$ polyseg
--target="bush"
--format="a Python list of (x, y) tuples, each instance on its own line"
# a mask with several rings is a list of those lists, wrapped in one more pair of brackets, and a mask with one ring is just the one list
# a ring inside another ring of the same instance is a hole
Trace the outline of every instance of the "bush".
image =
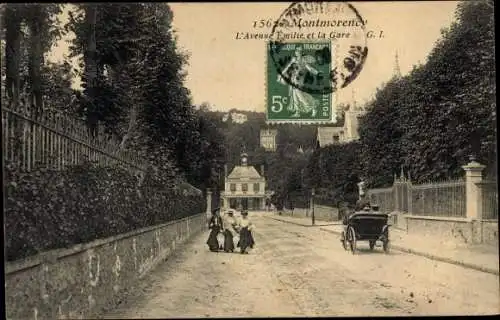
[(205, 201), (200, 193), (187, 190), (164, 183), (160, 184), (153, 174), (147, 174), (140, 186), (137, 178), (125, 169), (113, 167), (96, 167), (90, 164), (74, 166), (64, 171), (56, 171), (41, 169), (28, 173), (21, 172), (11, 165), (6, 164), (4, 178), (5, 212), (6, 252), (9, 261), (26, 257), (40, 252), (87, 242), (178, 219), (205, 211)]

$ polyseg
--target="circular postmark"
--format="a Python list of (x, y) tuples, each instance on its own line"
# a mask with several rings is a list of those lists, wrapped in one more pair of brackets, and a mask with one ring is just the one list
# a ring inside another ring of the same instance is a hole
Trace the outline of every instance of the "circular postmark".
[(344, 88), (357, 78), (363, 67), (368, 53), (365, 21), (353, 5), (345, 2), (294, 2), (287, 8), (283, 12), (275, 22), (271, 33), (269, 45), (269, 55), (278, 75), (278, 81), (310, 94), (322, 94), (335, 92), (338, 88)]

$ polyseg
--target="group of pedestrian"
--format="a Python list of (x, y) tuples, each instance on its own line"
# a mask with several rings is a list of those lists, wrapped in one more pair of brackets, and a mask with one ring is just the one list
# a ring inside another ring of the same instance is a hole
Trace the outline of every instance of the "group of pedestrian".
[[(255, 243), (253, 237), (252, 232), (254, 225), (248, 217), (248, 211), (244, 209), (241, 213), (241, 218), (237, 219), (234, 215), (234, 211), (229, 210), (222, 218), (220, 208), (217, 208), (212, 211), (212, 217), (210, 218), (209, 225), (210, 233), (207, 242), (206, 242), (211, 252), (217, 252), (222, 250), (225, 252), (234, 252), (236, 247), (240, 249), (240, 253), (244, 254), (248, 254), (248, 248), (252, 249)], [(234, 245), (235, 239), (239, 239), (235, 247), (235, 243)]]

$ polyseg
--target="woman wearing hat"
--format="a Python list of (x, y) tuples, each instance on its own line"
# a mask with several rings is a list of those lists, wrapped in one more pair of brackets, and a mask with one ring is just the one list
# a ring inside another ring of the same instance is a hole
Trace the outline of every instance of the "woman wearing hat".
[(218, 241), (217, 236), (221, 231), (223, 228), (223, 223), (220, 214), (220, 208), (217, 208), (212, 211), (212, 216), (209, 222), (209, 229), (211, 229), (207, 242), (206, 242), (209, 247), (210, 251), (215, 252), (221, 249)]
[(234, 236), (236, 236), (238, 232), (238, 228), (236, 220), (234, 217), (234, 214), (232, 210), (229, 210), (225, 215), (223, 219), (224, 229), (224, 251), (227, 252), (233, 252), (234, 250)]
[(254, 227), (252, 222), (248, 219), (248, 210), (243, 210), (241, 214), (241, 218), (239, 222), (240, 238), (238, 242), (237, 247), (239, 247), (241, 254), (248, 253), (247, 248), (253, 248), (255, 243), (252, 235), (252, 231)]

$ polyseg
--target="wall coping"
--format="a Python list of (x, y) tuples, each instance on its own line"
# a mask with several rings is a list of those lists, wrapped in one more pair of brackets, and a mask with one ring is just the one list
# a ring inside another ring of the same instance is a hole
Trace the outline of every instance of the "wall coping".
[(406, 215), (404, 216), (408, 219), (421, 220), (426, 220), (445, 221), (450, 221), (454, 222), (469, 223), (473, 220), (469, 218), (451, 217), (429, 216), (411, 215)]
[(120, 234), (106, 238), (97, 239), (90, 242), (77, 244), (68, 248), (64, 248), (54, 249), (21, 259), (13, 261), (5, 262), (5, 275), (15, 273), (21, 270), (32, 268), (44, 263), (53, 263), (62, 258), (76, 254), (86, 250), (99, 247), (123, 239), (128, 238), (151, 231), (188, 220), (198, 216), (205, 216), (205, 212), (160, 224), (130, 231), (126, 233)]
[(498, 219), (482, 219), (479, 221), (487, 223), (493, 223), (497, 224), (498, 223)]
[(324, 207), (334, 209), (338, 209), (337, 207), (331, 206), (326, 205), (314, 204), (315, 207)]

